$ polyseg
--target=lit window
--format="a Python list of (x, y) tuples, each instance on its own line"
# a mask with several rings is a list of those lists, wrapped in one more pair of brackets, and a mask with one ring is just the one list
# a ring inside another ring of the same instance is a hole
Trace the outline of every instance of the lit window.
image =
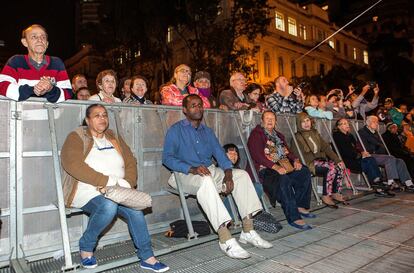
[(333, 40), (329, 40), (329, 46), (334, 49), (335, 49), (335, 44)]
[(270, 77), (271, 74), (270, 67), (271, 62), (269, 54), (266, 52), (264, 55), (264, 73), (265, 77)]
[(373, 22), (377, 22), (378, 20), (378, 16), (373, 16), (372, 19)]
[(324, 31), (320, 30), (322, 29), (317, 29), (317, 41), (319, 42), (324, 40), (325, 39), (325, 35)]
[(299, 38), (300, 36), (303, 40), (307, 40), (307, 37), (306, 26), (301, 24), (299, 26)]
[(368, 53), (365, 49), (363, 52), (363, 60), (365, 64), (368, 64), (369, 62), (369, 58)]
[(289, 34), (296, 36), (297, 36), (297, 31), (296, 20), (290, 17), (288, 17), (288, 30)]
[(168, 27), (167, 34), (167, 43), (168, 43), (172, 42), (173, 36), (173, 27)]
[(357, 60), (357, 49), (355, 48), (353, 48), (353, 56), (354, 60)]
[(276, 28), (282, 31), (285, 31), (284, 16), (282, 13), (276, 12), (275, 15), (275, 20)]
[(322, 9), (326, 11), (330, 8), (329, 7), (328, 5), (324, 5), (323, 7), (322, 5)]

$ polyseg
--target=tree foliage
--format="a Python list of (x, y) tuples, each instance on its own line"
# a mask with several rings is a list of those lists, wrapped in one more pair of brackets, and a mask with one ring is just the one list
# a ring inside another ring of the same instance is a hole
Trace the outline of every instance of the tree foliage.
[[(271, 20), (270, 15), (271, 8), (265, 0), (236, 0), (230, 1), (210, 0), (129, 0), (118, 1), (104, 0), (100, 10), (100, 25), (89, 25), (83, 32), (83, 40), (92, 43), (102, 51), (111, 61), (113, 68), (124, 74), (142, 73), (151, 80), (156, 73), (161, 74), (164, 81), (172, 75), (173, 67), (172, 61), (176, 46), (183, 46), (191, 60), (176, 60), (180, 62), (187, 62), (195, 70), (206, 70), (210, 72), (217, 88), (221, 88), (228, 83), (229, 76), (232, 71), (242, 71), (248, 74), (254, 73), (255, 66), (254, 57), (258, 50), (254, 43), (257, 36), (266, 36), (268, 26)], [(173, 27), (176, 40), (168, 45), (166, 39), (169, 27)]]

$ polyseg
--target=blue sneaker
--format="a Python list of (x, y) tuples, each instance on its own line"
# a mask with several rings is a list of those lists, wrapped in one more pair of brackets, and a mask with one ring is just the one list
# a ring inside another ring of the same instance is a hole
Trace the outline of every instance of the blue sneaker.
[(81, 257), (81, 263), (82, 267), (90, 269), (95, 268), (96, 268), (98, 264), (97, 263), (96, 258), (93, 256), (85, 258), (82, 259)]
[(311, 226), (307, 224), (301, 225), (297, 224), (293, 222), (289, 223), (287, 223), (291, 226), (298, 229), (303, 230), (311, 230), (312, 228)]
[(170, 268), (166, 265), (158, 261), (153, 265), (150, 264), (145, 262), (146, 261), (141, 260), (140, 262), (140, 266), (141, 268), (151, 270), (155, 272), (165, 272), (169, 270)]
[(311, 213), (300, 213), (301, 216), (305, 218), (316, 218), (316, 215)]

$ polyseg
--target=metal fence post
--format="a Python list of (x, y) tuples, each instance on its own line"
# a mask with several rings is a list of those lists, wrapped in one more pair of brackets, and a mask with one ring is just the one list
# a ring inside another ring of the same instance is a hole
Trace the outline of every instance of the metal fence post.
[[(329, 129), (326, 123), (326, 120), (322, 119), (321, 121), (326, 131), (333, 146), (340, 160), (343, 162), (343, 160), (338, 148), (334, 140), (330, 130)], [(358, 192), (354, 186), (349, 174), (345, 169), (345, 174), (351, 186), (354, 195), (358, 193)]]
[(64, 200), (62, 185), (61, 176), (61, 168), (58, 151), (56, 132), (55, 124), (54, 111), (59, 106), (47, 104), (45, 106), (47, 109), (51, 143), (52, 149), (53, 164), (54, 168), (54, 172), (58, 202), (58, 209), (60, 221), (61, 231), (63, 246), (65, 261), (65, 265), (62, 267), (63, 271), (76, 268), (79, 266), (77, 264), (73, 264), (71, 254), (69, 234), (66, 216)]

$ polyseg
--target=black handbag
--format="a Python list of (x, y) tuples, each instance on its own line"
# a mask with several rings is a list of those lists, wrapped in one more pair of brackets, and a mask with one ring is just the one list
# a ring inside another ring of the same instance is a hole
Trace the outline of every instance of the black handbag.
[(282, 226), (276, 219), (272, 214), (263, 211), (259, 214), (254, 217), (253, 220), (253, 225), (255, 230), (268, 232), (269, 233), (276, 233), (280, 231), (283, 227)]
[[(188, 229), (185, 220), (178, 220), (169, 224), (171, 229), (165, 233), (165, 236), (170, 237), (175, 237), (179, 238), (182, 237), (186, 238), (188, 234)], [(211, 233), (209, 225), (206, 221), (192, 221), (194, 232), (198, 234), (198, 236), (203, 236), (208, 235)]]

